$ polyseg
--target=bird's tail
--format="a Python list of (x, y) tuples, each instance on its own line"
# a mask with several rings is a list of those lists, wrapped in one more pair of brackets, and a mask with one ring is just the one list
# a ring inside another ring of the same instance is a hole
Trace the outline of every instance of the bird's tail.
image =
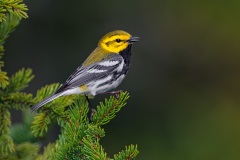
[(30, 108), (30, 111), (33, 112), (41, 107), (46, 104), (50, 102), (63, 95), (65, 93), (62, 92), (58, 92), (60, 93), (56, 93), (51, 95), (40, 102), (34, 106)]

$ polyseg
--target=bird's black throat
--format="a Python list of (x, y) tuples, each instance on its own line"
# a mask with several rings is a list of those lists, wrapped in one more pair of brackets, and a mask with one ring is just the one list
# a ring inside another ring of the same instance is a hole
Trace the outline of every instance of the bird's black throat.
[(123, 57), (124, 61), (124, 65), (125, 65), (123, 72), (125, 74), (128, 72), (130, 63), (131, 61), (131, 50), (132, 44), (129, 44), (127, 48), (121, 51), (120, 52), (119, 54)]

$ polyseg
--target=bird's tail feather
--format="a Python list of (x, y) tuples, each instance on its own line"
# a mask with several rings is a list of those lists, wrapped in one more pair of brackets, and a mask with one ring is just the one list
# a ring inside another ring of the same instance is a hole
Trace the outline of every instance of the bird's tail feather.
[(63, 95), (65, 93), (62, 92), (58, 92), (60, 93), (56, 93), (51, 95), (40, 102), (34, 106), (30, 108), (30, 111), (33, 112), (41, 107), (46, 104), (50, 102)]

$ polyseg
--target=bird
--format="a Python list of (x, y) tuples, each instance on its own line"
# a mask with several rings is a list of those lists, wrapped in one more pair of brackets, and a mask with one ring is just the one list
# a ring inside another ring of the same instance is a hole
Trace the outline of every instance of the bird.
[(101, 94), (108, 93), (112, 92), (108, 92), (116, 88), (122, 82), (129, 70), (129, 66), (131, 61), (131, 52), (132, 44), (139, 41), (139, 37), (131, 36), (128, 32), (121, 30), (115, 30), (104, 35), (99, 41), (97, 47), (88, 57), (68, 78), (65, 83), (60, 86), (57, 91), (29, 109), (32, 112), (38, 109), (44, 105), (60, 97), (74, 94), (78, 94), (85, 95), (89, 103), (88, 95), (95, 96)]

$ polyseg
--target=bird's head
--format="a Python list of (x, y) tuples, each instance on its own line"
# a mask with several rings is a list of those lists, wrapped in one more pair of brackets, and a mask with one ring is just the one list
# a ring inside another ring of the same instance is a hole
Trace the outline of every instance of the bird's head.
[(124, 31), (120, 30), (116, 30), (108, 33), (100, 39), (98, 46), (109, 52), (119, 53), (121, 51), (127, 48), (129, 44), (133, 44), (131, 43), (139, 41), (139, 37), (134, 37), (132, 36), (128, 33)]

